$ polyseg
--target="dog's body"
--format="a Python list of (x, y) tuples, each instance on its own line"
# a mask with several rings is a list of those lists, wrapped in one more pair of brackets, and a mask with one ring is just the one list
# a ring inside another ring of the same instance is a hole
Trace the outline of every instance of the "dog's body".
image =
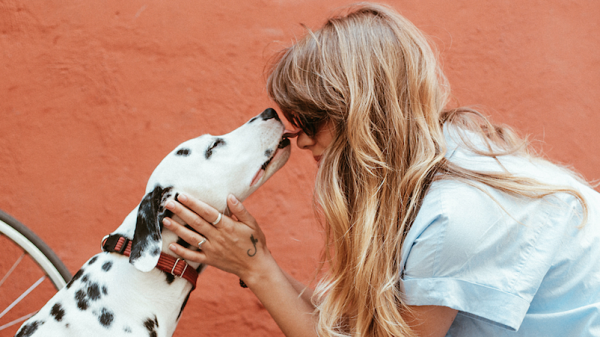
[[(285, 129), (274, 110), (268, 109), (236, 130), (224, 136), (204, 135), (181, 144), (158, 165), (149, 180), (144, 199), (125, 219), (114, 233), (126, 237), (132, 241), (130, 258), (114, 252), (103, 252), (92, 257), (75, 275), (68, 285), (57, 293), (39, 312), (24, 323), (16, 336), (83, 336), (87, 337), (106, 336), (172, 336), (193, 285), (187, 280), (155, 268), (161, 252), (176, 257), (168, 248), (169, 243), (178, 242), (185, 244), (174, 233), (162, 228), (162, 218), (173, 215), (164, 209), (165, 202), (175, 197), (177, 193), (185, 193), (195, 197), (214, 207), (221, 212), (226, 212), (226, 197), (231, 193), (242, 201), (261, 185), (287, 161), (290, 153), (289, 140), (282, 138)], [(197, 263), (187, 261), (190, 267), (200, 272), (204, 266)]]

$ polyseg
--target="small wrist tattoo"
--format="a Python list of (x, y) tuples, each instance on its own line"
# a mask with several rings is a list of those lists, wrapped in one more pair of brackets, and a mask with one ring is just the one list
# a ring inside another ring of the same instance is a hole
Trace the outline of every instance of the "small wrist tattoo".
[(257, 251), (256, 243), (259, 241), (253, 237), (253, 235), (252, 234), (250, 238), (254, 247), (254, 251), (251, 255), (251, 250), (250, 248), (247, 252), (248, 256), (252, 257), (256, 255)]

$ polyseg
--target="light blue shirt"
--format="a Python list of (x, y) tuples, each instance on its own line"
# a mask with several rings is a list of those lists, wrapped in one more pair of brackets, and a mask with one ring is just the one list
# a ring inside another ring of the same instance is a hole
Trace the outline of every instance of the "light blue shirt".
[[(466, 147), (455, 129), (444, 128), (448, 149), (446, 157), (455, 164), (473, 170), (487, 172), (501, 172), (505, 169), (518, 176), (531, 177), (543, 182), (574, 187), (586, 198), (590, 216), (584, 227), (580, 227), (582, 210), (577, 199), (567, 193), (558, 193), (538, 200), (511, 196), (480, 184), (476, 187), (454, 180), (443, 180), (432, 183), (419, 212), (405, 240), (402, 251), (402, 285), (407, 305), (433, 305), (450, 307), (459, 311), (446, 336), (600, 336), (600, 194), (560, 169), (542, 162), (514, 156), (498, 157), (499, 162), (492, 158), (475, 154)], [(468, 139), (480, 148), (482, 144), (472, 133)]]

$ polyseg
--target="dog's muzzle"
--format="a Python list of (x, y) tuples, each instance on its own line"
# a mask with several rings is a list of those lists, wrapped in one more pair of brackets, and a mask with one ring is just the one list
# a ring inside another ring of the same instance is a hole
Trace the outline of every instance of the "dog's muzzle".
[(254, 177), (251, 183), (251, 186), (255, 185), (264, 175), (270, 163), (282, 152), (281, 150), (289, 146), (290, 146), (291, 143), (288, 137), (284, 134), (277, 147), (276, 151), (272, 154), (270, 158), (264, 162), (259, 170)]

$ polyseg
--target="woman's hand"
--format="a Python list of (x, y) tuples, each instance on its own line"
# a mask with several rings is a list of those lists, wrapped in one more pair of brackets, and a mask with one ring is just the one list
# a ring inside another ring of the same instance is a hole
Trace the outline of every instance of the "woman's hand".
[(248, 283), (256, 274), (260, 274), (260, 268), (272, 258), (266, 246), (266, 239), (256, 221), (233, 195), (229, 195), (227, 202), (229, 209), (234, 217), (223, 215), (220, 221), (214, 225), (212, 223), (219, 217), (219, 212), (215, 209), (199, 200), (181, 193), (178, 198), (179, 202), (171, 201), (166, 204), (167, 208), (198, 232), (198, 234), (169, 218), (165, 218), (163, 223), (166, 228), (172, 231), (191, 245), (196, 246), (206, 238), (199, 251), (193, 251), (176, 244), (171, 244), (169, 248), (175, 253), (188, 260), (206, 264), (236, 275)]
[(304, 292), (304, 286), (281, 270), (266, 247), (266, 240), (256, 221), (231, 194), (227, 201), (232, 217), (223, 215), (220, 221), (214, 225), (211, 223), (218, 219), (218, 211), (197, 199), (184, 195), (179, 195), (178, 202), (172, 201), (167, 204), (167, 208), (200, 233), (195, 233), (169, 218), (165, 218), (164, 226), (195, 247), (206, 237), (207, 241), (201, 244), (201, 251), (193, 251), (176, 244), (170, 246), (171, 250), (185, 259), (207, 264), (234, 274), (241, 278), (258, 298), (280, 327), (286, 336), (316, 336), (315, 332), (314, 307), (310, 300), (309, 292)]

